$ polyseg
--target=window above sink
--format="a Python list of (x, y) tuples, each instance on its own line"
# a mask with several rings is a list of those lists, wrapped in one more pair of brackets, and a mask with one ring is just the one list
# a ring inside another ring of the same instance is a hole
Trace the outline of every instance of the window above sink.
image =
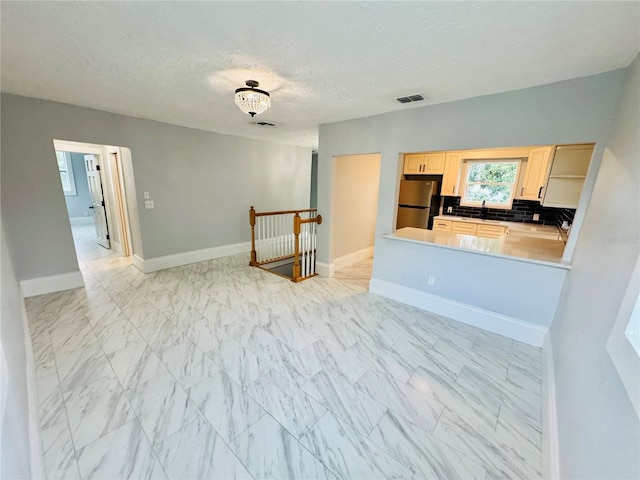
[(510, 209), (515, 195), (521, 164), (521, 159), (509, 159), (487, 160), (464, 160), (462, 171), (461, 205), (465, 206)]

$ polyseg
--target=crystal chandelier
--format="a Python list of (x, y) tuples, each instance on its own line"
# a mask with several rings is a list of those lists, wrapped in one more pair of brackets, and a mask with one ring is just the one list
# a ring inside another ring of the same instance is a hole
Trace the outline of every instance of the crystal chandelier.
[(271, 106), (270, 94), (268, 92), (255, 88), (259, 86), (258, 81), (251, 80), (247, 80), (246, 83), (247, 87), (239, 88), (235, 90), (235, 103), (244, 113), (248, 113), (252, 117), (265, 111)]

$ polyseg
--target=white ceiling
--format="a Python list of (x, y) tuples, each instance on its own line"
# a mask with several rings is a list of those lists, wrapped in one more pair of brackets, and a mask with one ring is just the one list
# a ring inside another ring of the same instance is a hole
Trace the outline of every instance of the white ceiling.
[[(627, 66), (639, 51), (639, 2), (127, 2), (1, 2), (1, 85), (4, 92), (47, 99), (212, 131), (313, 147), (317, 145), (319, 124), (511, 90), (589, 75)], [(233, 104), (233, 91), (252, 78), (272, 94), (272, 108), (253, 120)], [(417, 104), (400, 105), (395, 97), (423, 93), (428, 99)], [(252, 120), (276, 123), (274, 128), (251, 125)]]

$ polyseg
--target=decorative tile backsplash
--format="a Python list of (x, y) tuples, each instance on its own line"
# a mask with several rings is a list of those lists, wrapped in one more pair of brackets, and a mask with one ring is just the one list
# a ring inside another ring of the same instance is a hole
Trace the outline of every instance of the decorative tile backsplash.
[[(486, 208), (486, 215), (483, 217), (483, 208), (460, 206), (460, 197), (451, 197), (447, 196), (443, 197), (443, 214), (463, 217), (478, 218), (484, 218), (492, 220), (531, 223), (561, 226), (564, 220), (571, 224), (575, 214), (575, 209), (544, 207), (537, 201), (514, 199), (511, 210), (490, 208)], [(540, 214), (540, 221), (533, 221), (533, 214)], [(448, 212), (448, 207), (452, 207), (452, 212)]]

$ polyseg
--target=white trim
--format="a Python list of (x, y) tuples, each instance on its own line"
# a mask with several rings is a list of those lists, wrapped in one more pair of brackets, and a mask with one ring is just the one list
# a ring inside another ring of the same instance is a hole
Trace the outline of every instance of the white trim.
[(37, 479), (46, 478), (40, 424), (38, 415), (38, 411), (35, 358), (33, 352), (31, 338), (24, 299), (21, 300), (22, 305), (21, 314), (23, 323), (24, 339), (26, 359), (26, 377), (29, 431), (30, 465), (30, 470), (31, 478)]
[(606, 344), (606, 349), (619, 376), (636, 414), (640, 419), (640, 365), (639, 356), (630, 339), (626, 334), (629, 324), (633, 319), (634, 311), (640, 295), (640, 255), (637, 259), (626, 289), (613, 327)]
[(117, 253), (121, 256), (122, 256), (123, 252), (121, 244), (115, 241), (116, 240), (111, 240), (111, 245)]
[(81, 288), (85, 286), (82, 274), (78, 269), (78, 271), (24, 280), (20, 281), (21, 290), (24, 297), (29, 297), (77, 288)]
[(82, 216), (78, 217), (69, 217), (70, 223), (72, 226), (75, 225), (86, 225), (93, 224), (93, 216)]
[(144, 273), (144, 258), (143, 258), (136, 254), (133, 254), (131, 258), (133, 266), (137, 268), (139, 270)]
[(243, 253), (249, 253), (251, 250), (251, 242), (238, 243), (185, 252), (165, 256), (146, 259), (134, 254), (133, 259), (133, 265), (145, 273), (149, 273), (165, 269), (209, 260), (222, 257)]
[(374, 245), (366, 248), (350, 253), (334, 259), (333, 264), (334, 271), (350, 266), (361, 261), (369, 258), (373, 256), (374, 250)]
[(333, 263), (329, 264), (322, 262), (316, 262), (316, 271), (320, 276), (325, 277), (333, 277), (335, 269)]
[(548, 329), (544, 326), (530, 323), (519, 319), (446, 298), (375, 278), (370, 281), (369, 292), (401, 302), (467, 324), (537, 347), (541, 347)]
[(102, 155), (102, 147), (108, 145), (103, 145), (88, 143), (73, 141), (62, 140), (54, 139), (53, 141), (55, 150), (82, 154), (93, 154)]
[(550, 336), (547, 335), (542, 347), (542, 398), (542, 443), (541, 447), (542, 459), (542, 478), (552, 480), (560, 479), (560, 464), (556, 398), (555, 379), (555, 372), (552, 346)]

